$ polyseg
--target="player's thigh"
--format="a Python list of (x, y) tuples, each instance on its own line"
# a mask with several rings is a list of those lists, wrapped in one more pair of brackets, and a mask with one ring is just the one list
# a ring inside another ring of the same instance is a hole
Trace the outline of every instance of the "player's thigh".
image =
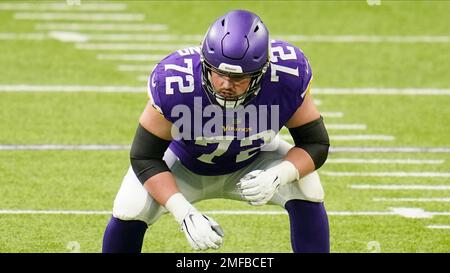
[(324, 202), (324, 191), (320, 179), (319, 175), (316, 170), (308, 175), (298, 180), (280, 187), (279, 188), (270, 201), (271, 204), (276, 204), (280, 206), (285, 207), (286, 202), (290, 200), (303, 200), (313, 202)]
[(113, 212), (113, 216), (122, 220), (140, 220), (146, 222), (148, 225), (155, 221), (162, 213), (162, 208), (148, 193), (136, 176), (133, 170), (130, 166), (126, 174), (123, 179), (122, 183), (114, 201)]
[[(152, 224), (158, 220), (160, 216), (168, 211), (156, 201), (152, 197), (139, 181), (131, 167), (130, 167), (122, 182), (120, 189), (115, 198), (113, 210), (113, 216), (122, 220), (140, 220), (145, 222), (149, 225)], [(199, 201), (203, 198), (201, 180), (191, 172), (187, 170), (170, 150), (167, 150), (164, 157), (165, 161), (171, 170), (172, 175), (174, 175), (177, 185), (181, 193), (185, 196), (188, 201), (193, 202)]]

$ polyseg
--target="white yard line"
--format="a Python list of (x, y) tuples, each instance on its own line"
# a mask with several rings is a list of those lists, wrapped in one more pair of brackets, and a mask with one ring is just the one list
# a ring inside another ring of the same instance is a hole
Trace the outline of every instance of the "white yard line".
[[(273, 34), (274, 38), (295, 42), (354, 43), (450, 43), (450, 36), (428, 36), (424, 35), (416, 36), (388, 36), (366, 35), (313, 35), (309, 36), (303, 35), (287, 35)], [(46, 20), (69, 20), (68, 13), (16, 13), (14, 18), (19, 19)], [(102, 4), (96, 6), (95, 4), (84, 4), (79, 6), (54, 6), (69, 10), (72, 8), (82, 10), (93, 10), (102, 11), (102, 7), (106, 10), (114, 10), (112, 9), (121, 10), (119, 6), (109, 6)], [(80, 25), (76, 27), (72, 26), (62, 25), (59, 26), (42, 24), (37, 26), (37, 29), (77, 30), (93, 30)], [(143, 20), (143, 14), (129, 14), (123, 13), (119, 14), (113, 18), (108, 20)], [(133, 35), (129, 36), (126, 34), (118, 34), (121, 36), (115, 36), (117, 34), (110, 34), (114, 36), (98, 36), (101, 39), (113, 40), (117, 39), (122, 40), (131, 40)], [(74, 17), (70, 20), (106, 20), (101, 17), (104, 15), (108, 15), (108, 13), (96, 15), (100, 19), (95, 19), (94, 14), (87, 14), (88, 17), (82, 16)], [(174, 40), (184, 35), (171, 34), (167, 34), (164, 39)], [(193, 39), (201, 41), (204, 34), (187, 34)], [(146, 28), (128, 28), (127, 30), (134, 31), (147, 30)], [(101, 30), (125, 30), (121, 28), (102, 28)], [(140, 39), (146, 39), (144, 35)], [(46, 6), (41, 6), (43, 10)], [(80, 13), (71, 13), (75, 15)], [(0, 5), (0, 10), (2, 9)]]
[(0, 33), (0, 40), (34, 40), (38, 41), (48, 39), (49, 37), (47, 33)]
[(430, 229), (450, 229), (450, 225), (427, 225), (426, 227)]
[(211, 210), (209, 211), (205, 211), (205, 214), (226, 215), (287, 215), (286, 211), (264, 211), (240, 210)]
[[(76, 32), (60, 31), (53, 30), (48, 33), (0, 33), (0, 40), (21, 40), (25, 39), (30, 40), (39, 40), (50, 39), (50, 38), (65, 42), (84, 42), (97, 41), (114, 42), (112, 41), (123, 42), (127, 41), (140, 42), (189, 42), (196, 43), (202, 39), (202, 37), (189, 35), (177, 35), (179, 36), (164, 34), (89, 34)], [(70, 36), (70, 40), (66, 38)]]
[(191, 42), (194, 44), (201, 40), (203, 38), (199, 36), (189, 35), (180, 35), (158, 34), (89, 34), (76, 32), (60, 31), (50, 31), (49, 36), (55, 39), (65, 41), (65, 37), (79, 37), (79, 40), (73, 40), (73, 42), (101, 41), (108, 42), (124, 42), (128, 41), (137, 42), (174, 42)]
[(127, 145), (69, 145), (59, 144), (61, 145), (55, 144), (43, 144), (41, 145), (0, 145), (0, 150), (8, 150), (12, 151), (21, 150), (45, 150), (43, 151), (52, 150), (108, 150), (129, 150), (131, 146)]
[(330, 152), (335, 153), (450, 153), (450, 147), (330, 147)]
[(450, 95), (450, 89), (445, 89), (423, 88), (322, 88), (316, 87), (318, 88), (314, 88), (314, 94), (327, 95)]
[(66, 42), (86, 42), (89, 40), (88, 39), (85, 35), (79, 34), (75, 32), (66, 32), (50, 31), (48, 34), (48, 36), (59, 41)]
[[(285, 35), (281, 39), (293, 42), (301, 41), (306, 42), (324, 42), (347, 43), (355, 42), (356, 43), (364, 42), (373, 43), (450, 43), (450, 36), (318, 36), (307, 36)], [(141, 21), (145, 19), (144, 14), (112, 13), (78, 13), (24, 12), (14, 13), (14, 19), (27, 20), (69, 20), (92, 21)], [(202, 41), (204, 34), (136, 34), (120, 33), (98, 34), (78, 33), (76, 34), (89, 36), (88, 40), (105, 41)], [(65, 31), (94, 30), (130, 30), (134, 32), (144, 30), (155, 30), (155, 28), (148, 29), (148, 27), (137, 27), (133, 28), (129, 26), (122, 27), (106, 27), (102, 26), (90, 28), (80, 24), (75, 23), (71, 24), (38, 24), (35, 29), (41, 29)], [(162, 30), (161, 27), (166, 29), (168, 26), (160, 24), (157, 30)]]
[(142, 72), (148, 72), (150, 75), (150, 73), (156, 64), (157, 63), (150, 63), (149, 61), (149, 64), (143, 65), (128, 65), (130, 64), (122, 65), (118, 65), (117, 68), (118, 71), (135, 72), (135, 71)]
[(29, 214), (33, 215), (37, 214), (38, 215), (65, 215), (63, 214), (72, 215), (110, 215), (112, 211), (108, 211), (78, 210), (0, 210), (0, 214), (9, 214), (20, 215), (24, 214), (25, 215)]
[(91, 23), (42, 23), (36, 25), (34, 29), (41, 30), (49, 30), (72, 31), (86, 30), (93, 31), (124, 31), (128, 32), (151, 31), (164, 31), (168, 30), (168, 25), (164, 24), (140, 24), (126, 23), (122, 24), (118, 23), (99, 23), (95, 24)]
[(182, 35), (160, 34), (91, 34), (75, 32), (59, 31), (51, 31), (57, 35), (75, 35), (84, 36), (87, 41), (107, 41), (105, 42), (113, 41), (124, 42), (128, 41), (137, 42), (141, 41), (154, 42), (188, 42), (199, 43), (203, 39), (203, 35)]
[[(186, 48), (190, 47), (193, 45), (181, 44), (117, 44), (115, 43), (97, 44), (80, 43), (75, 46), (80, 49), (95, 50), (164, 50)], [(413, 89), (418, 91), (422, 94), (429, 92), (427, 95), (439, 95), (450, 94), (450, 89), (437, 89), (420, 88), (416, 89)], [(30, 89), (28, 92), (33, 92), (35, 85), (18, 84), (20, 85), (0, 85), (0, 91), (5, 91), (5, 88), (11, 91), (15, 91), (12, 89), (20, 89), (17, 91), (27, 91), (22, 88), (29, 85)], [(397, 90), (398, 95), (408, 95), (407, 92), (403, 92), (402, 90), (412, 90), (410, 89), (381, 88), (378, 90)], [(341, 117), (344, 115), (340, 112), (326, 112), (324, 113), (336, 117)], [(323, 101), (315, 99), (314, 102), (319, 105), (323, 102)], [(155, 54), (140, 54), (145, 56), (158, 56)], [(118, 89), (122, 89), (123, 86), (115, 86), (114, 88)], [(356, 90), (360, 90), (364, 91), (366, 89), (353, 89)], [(318, 91), (324, 88), (316, 88)], [(384, 95), (383, 92), (377, 94), (380, 95)], [(37, 88), (39, 89), (42, 85), (38, 85)], [(139, 54), (127, 54), (129, 55), (139, 55)], [(114, 55), (112, 54), (102, 54), (105, 55)], [(161, 57), (166, 55), (160, 54)], [(326, 88), (329, 89), (334, 89), (332, 88)], [(128, 55), (126, 54), (122, 54), (122, 55)]]
[(408, 164), (425, 165), (432, 165), (443, 164), (445, 160), (428, 160), (406, 159), (373, 159), (353, 158), (328, 158), (326, 162), (328, 164), (347, 164), (345, 163), (352, 164), (405, 164), (410, 165)]
[(112, 43), (80, 43), (75, 45), (76, 49), (90, 50), (121, 50), (130, 51), (134, 50), (139, 51), (166, 50), (176, 50), (191, 47), (194, 45), (190, 44), (152, 44), (144, 43), (134, 44)]
[(25, 85), (0, 85), (0, 92), (109, 92), (114, 92), (137, 93), (146, 93), (146, 86), (81, 86), (73, 85), (75, 86), (67, 85)]
[(342, 112), (321, 112), (321, 115), (326, 118), (342, 118), (344, 115), (344, 113)]
[[(287, 212), (283, 211), (263, 211), (241, 210), (213, 210), (211, 211), (205, 211), (206, 214), (229, 215), (287, 215)], [(370, 211), (328, 211), (326, 215), (339, 216), (377, 216), (396, 215), (392, 212)]]
[[(362, 35), (314, 35), (310, 36), (290, 35), (274, 35), (274, 37), (292, 42), (344, 43), (450, 43), (450, 36), (380, 36), (372, 35), (368, 36)], [(135, 14), (119, 13), (115, 14), (109, 13), (60, 13), (20, 12), (14, 14), (14, 19), (29, 20), (70, 20), (93, 21), (141, 21), (145, 19), (143, 14)], [(95, 39), (106, 40), (133, 40), (133, 37), (139, 40), (146, 40), (150, 36), (137, 36), (125, 34), (101, 34)], [(186, 35), (168, 34), (161, 39), (174, 40), (180, 37), (192, 37), (188, 39), (202, 40), (204, 34), (190, 34)], [(84, 27), (70, 28), (53, 27), (39, 26), (39, 29), (78, 30), (88, 30)]]
[(349, 185), (349, 188), (363, 190), (395, 190), (393, 191), (400, 190), (427, 190), (425, 191), (432, 190), (442, 191), (445, 190), (450, 190), (450, 185), (421, 185), (417, 184), (405, 185), (396, 184), (392, 185), (376, 185), (364, 184), (360, 184), (358, 185)]
[[(431, 218), (435, 215), (438, 215), (435, 213), (425, 211), (421, 208), (406, 208), (402, 207), (398, 208), (397, 207), (395, 208), (389, 208), (394, 214), (399, 215), (406, 218), (422, 219), (423, 218)], [(448, 212), (443, 212), (446, 213)], [(438, 214), (441, 215), (443, 214)]]
[[(11, 151), (18, 150), (106, 150), (127, 150), (131, 147), (127, 145), (113, 144), (108, 145), (108, 144), (101, 145), (97, 144), (89, 145), (90, 144), (82, 145), (75, 145), (53, 144), (22, 144), (12, 144), (8, 145), (4, 144), (0, 146), (0, 150), (7, 150)], [(362, 159), (362, 161), (358, 159), (328, 159), (326, 163), (335, 164), (349, 163), (366, 164), (388, 164), (389, 159), (378, 159), (366, 160)], [(415, 161), (405, 160), (404, 162), (400, 159), (393, 161), (399, 164), (419, 164), (418, 162), (422, 162), (420, 164), (441, 164), (444, 160), (426, 160), (422, 161), (418, 160), (413, 160)], [(428, 153), (433, 153), (433, 151), (428, 151)], [(70, 91), (73, 92), (80, 92), (78, 91)], [(419, 147), (418, 150), (422, 150)]]
[(422, 177), (431, 178), (435, 177), (436, 178), (441, 177), (446, 178), (450, 178), (450, 173), (446, 172), (343, 172), (325, 171), (321, 171), (320, 174), (325, 176), (342, 177)]
[(145, 15), (141, 14), (129, 13), (68, 13), (46, 12), (19, 12), (14, 14), (14, 19), (21, 20), (35, 20), (56, 21), (60, 20), (73, 21), (77, 20), (82, 21), (141, 21), (145, 20)]
[(432, 198), (388, 198), (381, 197), (377, 198), (373, 198), (372, 200), (376, 202), (450, 202), (450, 197)]
[(98, 54), (96, 59), (103, 60), (110, 60), (131, 61), (142, 61), (146, 62), (153, 61), (159, 61), (163, 59), (167, 55), (157, 54)]
[[(428, 212), (418, 208), (391, 208), (390, 211), (329, 211), (326, 213), (330, 216), (401, 216), (409, 218), (430, 218), (434, 216), (450, 216), (450, 212)], [(63, 214), (68, 215), (110, 215), (111, 211), (78, 210), (0, 210), (0, 215), (5, 214), (21, 215), (25, 214), (40, 215), (59, 215)], [(205, 214), (218, 215), (287, 215), (286, 211), (269, 211), (247, 210), (212, 210), (208, 211), (205, 211)]]
[[(395, 136), (383, 135), (373, 135), (365, 134), (363, 135), (360, 134), (356, 135), (330, 135), (329, 138), (333, 141), (354, 141), (358, 140), (363, 141), (375, 140), (382, 141), (391, 141), (395, 140)], [(289, 141), (291, 140), (291, 136), (289, 135), (281, 135), (281, 137), (285, 140)]]
[(334, 141), (346, 141), (365, 140), (370, 140), (389, 141), (394, 141), (395, 137), (394, 136), (386, 135), (377, 135), (363, 134), (360, 134), (356, 135), (330, 135), (330, 139)]
[(424, 35), (412, 36), (388, 36), (366, 35), (299, 35), (290, 35), (274, 34), (272, 37), (276, 39), (286, 40), (292, 42), (307, 42), (330, 43), (450, 43), (450, 36), (428, 36)]
[(326, 126), (326, 128), (330, 130), (365, 130), (367, 129), (367, 125), (365, 124), (338, 124), (328, 123), (324, 125)]
[(139, 81), (144, 82), (148, 82), (148, 79), (149, 75), (140, 75), (142, 76), (138, 76), (135, 78)]
[[(90, 149), (88, 147), (92, 147), (97, 150), (106, 150), (117, 149), (117, 147), (121, 147), (125, 150), (130, 148), (126, 145), (113, 144), (109, 144), (99, 145), (98, 144), (92, 145), (75, 145), (53, 144), (19, 145), (10, 144), (12, 145), (0, 145), (0, 150), (61, 150), (68, 149), (73, 150)], [(405, 152), (410, 153), (412, 149), (417, 153), (440, 153), (444, 152), (446, 153), (450, 153), (450, 148), (439, 148), (439, 150), (434, 149), (430, 149), (417, 147), (418, 148), (410, 148)], [(360, 153), (359, 149), (363, 149), (364, 148), (353, 147), (356, 151), (352, 150), (344, 152), (354, 153)], [(392, 152), (398, 153), (402, 153), (402, 148), (394, 149), (397, 147), (392, 147), (393, 151)], [(113, 89), (114, 90), (105, 90), (105, 92), (121, 92)], [(79, 92), (83, 90), (73, 90), (72, 92)], [(46, 89), (40, 91), (43, 92), (47, 92)], [(333, 151), (333, 147), (331, 150)]]
[(122, 11), (127, 9), (127, 5), (119, 3), (115, 4), (113, 3), (88, 3), (84, 2), (80, 5), (71, 5), (64, 3), (47, 3), (0, 3), (0, 10), (23, 11), (68, 11), (66, 10), (74, 11), (78, 10), (83, 11)]

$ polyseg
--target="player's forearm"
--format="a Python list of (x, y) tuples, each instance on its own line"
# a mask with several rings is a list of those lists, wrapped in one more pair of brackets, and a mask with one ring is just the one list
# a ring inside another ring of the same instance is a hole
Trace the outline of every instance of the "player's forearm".
[[(148, 130), (139, 124), (137, 131), (131, 147), (130, 156), (131, 165), (138, 179), (147, 191), (153, 198), (157, 202), (168, 209), (174, 216), (176, 220), (180, 223), (190, 211), (195, 211), (195, 209), (179, 191), (175, 179), (166, 163), (163, 159), (164, 154), (170, 144), (170, 140), (166, 140)], [(149, 129), (154, 129), (151, 125)], [(166, 126), (164, 124), (160, 126)]]
[(300, 177), (303, 177), (309, 174), (315, 170), (315, 166), (313, 161), (311, 157), (306, 151), (302, 149), (297, 147), (292, 147), (289, 151), (285, 157), (284, 160), (291, 162), (296, 168), (298, 172)]
[(193, 206), (183, 195), (179, 190), (176, 183), (174, 176), (169, 172), (163, 172), (152, 177), (147, 180), (144, 184), (144, 186), (149, 193), (156, 201), (167, 209), (174, 217), (177, 222), (181, 224), (181, 223), (188, 213), (197, 211)]
[(144, 184), (144, 186), (151, 196), (160, 204), (164, 206), (166, 205), (168, 199), (175, 194), (179, 192), (174, 176), (169, 172), (163, 172), (149, 178)]
[(300, 176), (304, 176), (320, 168), (326, 161), (330, 144), (329, 137), (321, 116), (319, 118), (297, 127), (289, 128), (290, 132), (296, 146), (287, 153), (286, 159), (294, 164), (300, 172)]
[(324, 125), (322, 117), (300, 126), (289, 129), (295, 143), (295, 147), (291, 148), (285, 157), (283, 162), (269, 169), (272, 172), (276, 173), (279, 179), (281, 185), (292, 182), (311, 173), (321, 167), (326, 160), (328, 155), (329, 145), (329, 139), (328, 134)]

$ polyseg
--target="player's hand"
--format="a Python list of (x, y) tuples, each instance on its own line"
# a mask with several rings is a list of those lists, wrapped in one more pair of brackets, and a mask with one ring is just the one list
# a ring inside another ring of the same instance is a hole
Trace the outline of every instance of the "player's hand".
[(243, 177), (238, 184), (238, 187), (243, 197), (252, 205), (264, 205), (271, 199), (280, 186), (299, 180), (299, 173), (294, 164), (286, 160), (266, 170), (254, 170)]
[(280, 180), (276, 172), (273, 172), (261, 170), (254, 170), (243, 177), (238, 184), (238, 187), (241, 192), (242, 196), (252, 205), (258, 206), (266, 204), (272, 197), (277, 190), (280, 185)]
[(166, 202), (165, 206), (168, 211), (171, 212), (175, 219), (180, 225), (185, 234), (186, 237), (193, 249), (198, 250), (205, 250), (210, 248), (217, 249), (223, 244), (222, 238), (224, 234), (218, 223), (211, 218), (198, 212), (186, 198), (179, 191), (170, 197)]
[(182, 229), (184, 232), (187, 239), (194, 250), (206, 250), (210, 248), (217, 249), (221, 246), (223, 242), (222, 238), (224, 235), (223, 231), (219, 224), (211, 218), (196, 211), (189, 212), (185, 217), (182, 222)]

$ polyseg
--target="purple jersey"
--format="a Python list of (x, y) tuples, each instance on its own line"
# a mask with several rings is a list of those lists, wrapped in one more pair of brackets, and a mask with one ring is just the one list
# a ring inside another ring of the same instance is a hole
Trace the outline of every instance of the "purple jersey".
[(155, 68), (150, 76), (148, 85), (150, 98), (154, 107), (179, 130), (179, 135), (172, 141), (170, 148), (177, 156), (185, 167), (194, 172), (201, 175), (221, 175), (233, 172), (249, 164), (255, 159), (261, 148), (275, 138), (279, 131), (301, 105), (305, 96), (312, 78), (312, 73), (309, 63), (300, 49), (286, 42), (280, 41), (272, 41), (270, 65), (261, 82), (261, 88), (257, 96), (244, 106), (239, 107), (233, 111), (225, 110), (216, 105), (211, 103), (202, 86), (200, 54), (200, 48), (190, 48), (176, 51), (161, 61)]

